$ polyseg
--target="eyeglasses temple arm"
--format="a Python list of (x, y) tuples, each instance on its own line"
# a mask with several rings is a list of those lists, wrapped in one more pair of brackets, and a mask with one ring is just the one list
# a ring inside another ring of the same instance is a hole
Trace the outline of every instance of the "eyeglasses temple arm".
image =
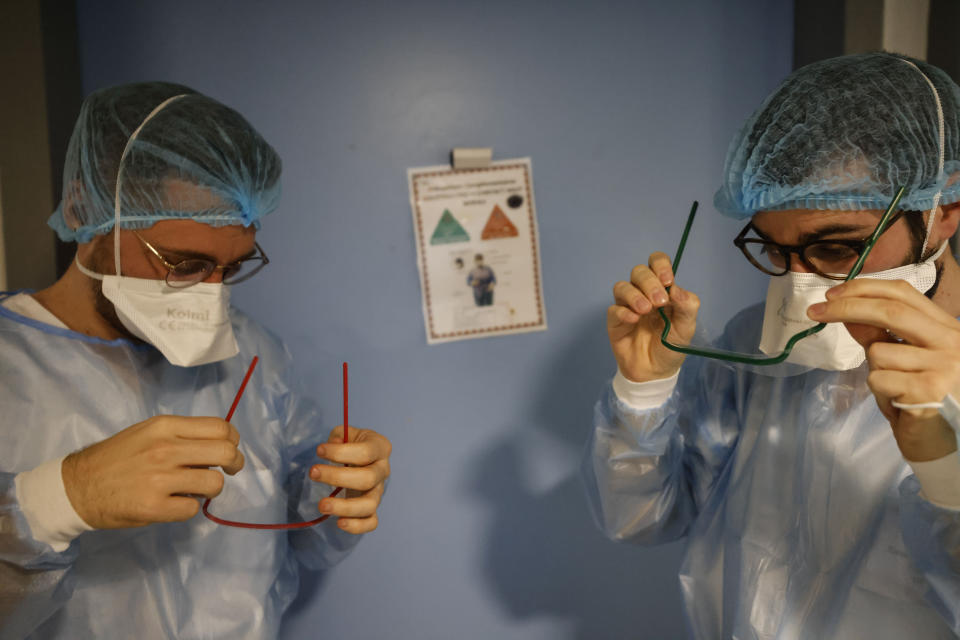
[(893, 199), (881, 218), (880, 222), (866, 243), (858, 259), (850, 271), (845, 281), (850, 281), (860, 274), (866, 259), (881, 235), (885, 230), (905, 191), (905, 187), (900, 186)]
[[(695, 218), (698, 207), (698, 201), (695, 200), (692, 204), (681, 238), (680, 242), (673, 260), (672, 269), (675, 277), (692, 225)], [(667, 291), (669, 291), (670, 287), (666, 287)]]
[[(698, 201), (694, 200), (687, 218), (681, 238), (672, 263), (672, 268), (674, 279), (687, 242), (688, 237), (698, 208)], [(669, 346), (666, 342), (666, 337), (671, 329), (671, 322), (664, 312), (663, 308), (659, 308), (658, 312), (665, 323), (665, 327), (661, 337), (662, 341)], [(667, 286), (665, 291), (669, 292), (671, 287)]]

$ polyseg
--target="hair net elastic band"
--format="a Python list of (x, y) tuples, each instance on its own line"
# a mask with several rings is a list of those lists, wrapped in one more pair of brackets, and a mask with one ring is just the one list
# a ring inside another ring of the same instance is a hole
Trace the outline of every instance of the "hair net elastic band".
[[(943, 109), (939, 93), (930, 78), (911, 61), (900, 58), (901, 61), (915, 69), (925, 80), (933, 93), (937, 112), (939, 129), (938, 134), (939, 148), (938, 181), (943, 179), (945, 159), (945, 126)], [(934, 197), (933, 205), (930, 211), (926, 232), (920, 254), (924, 254), (928, 246), (929, 239), (937, 213), (937, 210), (943, 190), (938, 190)]]
[[(157, 222), (157, 220), (144, 218), (143, 216), (121, 216), (117, 218), (111, 219), (91, 229), (82, 236), (78, 235), (76, 242), (87, 242), (94, 237), (108, 233), (119, 223), (123, 223), (123, 228), (128, 229), (148, 228)], [(222, 213), (206, 215), (199, 215), (191, 211), (178, 212), (174, 211), (164, 211), (164, 220), (181, 218), (187, 220), (209, 224), (216, 223), (237, 224), (237, 217)], [(259, 230), (262, 226), (259, 219), (253, 219), (248, 215), (249, 220), (244, 219), (244, 224)]]
[(114, 230), (115, 274), (121, 276), (120, 239), (119, 234), (121, 217), (120, 212), (120, 198), (124, 163), (132, 144), (146, 124), (158, 113), (168, 105), (184, 97), (188, 94), (180, 94), (166, 99), (154, 108), (134, 131), (128, 139), (122, 153), (118, 166), (115, 194), (114, 209), (115, 207)]
[[(890, 202), (890, 195), (872, 196), (853, 193), (824, 193), (818, 194), (804, 193), (797, 197), (786, 195), (781, 191), (774, 193), (763, 193), (751, 198), (744, 200), (744, 211), (777, 211), (799, 209), (845, 211), (884, 210)], [(900, 208), (909, 211), (928, 211), (936, 205), (960, 201), (960, 182), (955, 183), (946, 189), (942, 189), (947, 179), (938, 181), (939, 193), (926, 189), (922, 192), (914, 191), (908, 194), (901, 200)], [(715, 204), (720, 211), (726, 215), (740, 219), (745, 219), (750, 215), (738, 213), (725, 213), (724, 202), (715, 200)], [(949, 163), (954, 167), (951, 171), (960, 171), (960, 163)]]

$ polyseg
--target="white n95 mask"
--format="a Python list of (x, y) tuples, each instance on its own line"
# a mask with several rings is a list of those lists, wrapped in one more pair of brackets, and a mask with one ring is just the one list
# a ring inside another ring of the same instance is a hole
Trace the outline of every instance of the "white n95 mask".
[[(759, 350), (766, 354), (779, 354), (793, 335), (817, 324), (807, 316), (807, 309), (813, 304), (827, 300), (825, 294), (827, 290), (842, 283), (813, 273), (800, 273), (791, 271), (781, 276), (770, 277), (767, 295)], [(865, 349), (849, 334), (843, 323), (829, 323), (819, 332), (796, 343), (786, 361), (814, 368), (839, 371), (857, 368), (866, 360)], [(907, 265), (879, 272), (863, 274), (856, 277), (886, 280), (904, 280), (923, 294), (936, 283), (936, 261), (946, 249), (948, 243), (944, 243), (938, 251), (922, 263)]]
[(123, 326), (134, 335), (156, 347), (172, 365), (187, 367), (220, 361), (236, 355), (239, 351), (229, 316), (229, 289), (221, 283), (198, 283), (182, 289), (170, 287), (165, 281), (94, 273), (77, 262), (77, 266), (85, 275), (102, 281), (102, 293), (112, 303)]

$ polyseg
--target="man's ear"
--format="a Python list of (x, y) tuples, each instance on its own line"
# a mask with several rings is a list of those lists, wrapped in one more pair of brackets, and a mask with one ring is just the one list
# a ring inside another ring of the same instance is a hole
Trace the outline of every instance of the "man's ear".
[[(103, 260), (97, 260), (95, 256), (102, 255), (113, 255), (113, 232), (112, 230), (106, 234), (96, 235), (88, 243), (81, 243), (77, 245), (77, 255), (80, 261), (85, 267), (95, 269), (104, 269), (113, 264), (113, 260), (109, 260), (107, 264), (100, 264)], [(112, 270), (107, 273), (113, 273)]]
[(956, 202), (948, 205), (941, 205), (941, 214), (936, 224), (940, 233), (938, 237), (945, 238), (950, 238), (955, 235), (960, 224), (960, 202)]

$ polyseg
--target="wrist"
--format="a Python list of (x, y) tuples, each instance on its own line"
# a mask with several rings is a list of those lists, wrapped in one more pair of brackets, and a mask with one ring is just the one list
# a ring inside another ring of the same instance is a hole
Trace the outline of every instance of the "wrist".
[(649, 369), (643, 370), (629, 368), (619, 364), (617, 373), (625, 380), (630, 383), (640, 384), (650, 382), (654, 382), (674, 378), (679, 374), (680, 368), (679, 364), (673, 368), (662, 370), (653, 370)]
[(61, 471), (64, 488), (67, 497), (76, 514), (86, 523), (91, 524), (94, 520), (85, 507), (79, 480), (83, 475), (81, 468), (80, 470), (81, 462), (79, 452), (74, 452), (65, 457), (61, 465)]

